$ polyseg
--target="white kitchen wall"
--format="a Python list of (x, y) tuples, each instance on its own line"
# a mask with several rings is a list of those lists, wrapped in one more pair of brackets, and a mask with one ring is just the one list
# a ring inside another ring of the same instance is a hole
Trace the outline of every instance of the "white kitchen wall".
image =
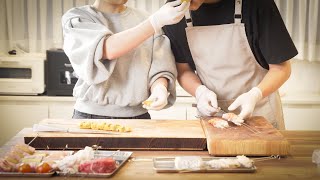
[(307, 96), (310, 95), (319, 95), (320, 97), (320, 62), (297, 61), (295, 61), (294, 59), (292, 62), (292, 72), (291, 76), (287, 82), (283, 85), (281, 89), (281, 93), (286, 96), (303, 95)]

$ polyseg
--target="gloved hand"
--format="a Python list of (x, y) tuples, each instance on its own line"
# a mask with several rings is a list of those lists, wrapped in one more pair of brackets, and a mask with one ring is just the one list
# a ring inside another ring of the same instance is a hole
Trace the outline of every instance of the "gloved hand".
[(217, 103), (217, 97), (215, 93), (207, 88), (206, 86), (202, 85), (200, 85), (196, 90), (195, 97), (196, 95), (197, 104), (197, 108), (201, 115), (207, 116), (211, 116), (215, 114), (218, 110), (216, 109), (218, 108)]
[(181, 3), (181, 0), (175, 0), (177, 1), (169, 2), (164, 5), (157, 11), (152, 15), (149, 18), (152, 25), (156, 33), (159, 33), (162, 27), (166, 25), (170, 25), (175, 24), (181, 21), (181, 20), (184, 16), (186, 11), (189, 9), (190, 3), (191, 2), (185, 2)]
[(169, 94), (168, 95), (167, 88), (162, 84), (157, 84), (152, 90), (152, 92), (150, 96), (146, 101), (150, 101), (152, 103), (149, 105), (145, 104), (144, 103), (143, 108), (150, 110), (160, 110), (164, 108), (167, 104), (168, 103), (167, 99)]
[(254, 87), (249, 91), (239, 96), (228, 108), (229, 111), (232, 111), (238, 108), (239, 107), (241, 107), (241, 111), (239, 115), (238, 116), (243, 119), (244, 119), (251, 116), (254, 110), (256, 103), (262, 99), (262, 94), (261, 90), (257, 87)]

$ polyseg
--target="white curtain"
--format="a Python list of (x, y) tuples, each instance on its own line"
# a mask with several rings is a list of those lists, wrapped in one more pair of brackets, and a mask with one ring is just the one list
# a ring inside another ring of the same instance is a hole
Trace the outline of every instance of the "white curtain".
[[(68, 10), (73, 7), (82, 6), (88, 4), (93, 4), (94, 0), (0, 0), (0, 52), (6, 52), (15, 48), (19, 52), (39, 52), (44, 53), (47, 49), (54, 48), (61, 48), (63, 42), (61, 24), (61, 16)], [(145, 10), (151, 13), (155, 11), (164, 4), (165, 0), (129, 0), (127, 5)]]
[[(61, 16), (69, 9), (76, 6), (81, 6), (87, 4), (92, 4), (95, 0), (0, 0), (0, 52), (7, 52), (8, 50), (15, 49), (27, 52), (43, 52), (50, 48), (62, 48), (62, 43)], [(296, 59), (320, 62), (320, 7), (319, 0), (275, 0), (278, 6), (287, 27), (299, 52)], [(134, 7), (147, 10), (151, 13), (157, 10), (167, 0), (129, 0), (127, 5)]]
[(320, 13), (320, 4), (319, 0), (275, 0), (276, 3), (280, 11), (284, 21), (291, 36), (299, 52), (295, 59), (302, 60), (306, 60), (312, 62), (316, 61), (320, 63), (320, 17), (319, 19)]

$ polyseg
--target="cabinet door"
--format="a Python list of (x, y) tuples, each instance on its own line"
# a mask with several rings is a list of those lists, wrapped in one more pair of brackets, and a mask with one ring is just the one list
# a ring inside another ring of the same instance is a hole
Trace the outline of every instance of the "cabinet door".
[(178, 105), (175, 105), (167, 109), (165, 109), (158, 111), (149, 111), (150, 114), (152, 119), (163, 120), (186, 120), (186, 116), (187, 110), (186, 112), (186, 107)]
[(56, 119), (71, 119), (73, 114), (74, 104), (74, 102), (51, 102), (49, 105), (49, 118)]
[(284, 117), (286, 128), (286, 130), (315, 130), (319, 131), (320, 129), (320, 123), (319, 119), (320, 115), (320, 105), (284, 105), (283, 107)]
[(29, 103), (24, 104), (24, 103), (13, 104), (9, 103), (7, 104), (1, 103), (0, 106), (1, 121), (0, 132), (1, 133), (0, 140), (0, 146), (2, 145), (17, 133), (24, 128), (28, 127), (32, 127), (33, 124), (37, 123), (43, 119), (48, 118), (48, 107), (46, 104), (36, 103), (29, 104)]

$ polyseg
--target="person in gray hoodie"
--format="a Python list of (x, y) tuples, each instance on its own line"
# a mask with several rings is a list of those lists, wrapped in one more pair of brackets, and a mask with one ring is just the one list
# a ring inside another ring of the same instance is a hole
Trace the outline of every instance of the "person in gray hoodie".
[(176, 77), (177, 73), (169, 39), (162, 32), (162, 27), (166, 25), (174, 24), (180, 21), (183, 17), (190, 4), (179, 0), (166, 4), (150, 16), (144, 11), (126, 6), (127, 0), (96, 0), (93, 5), (88, 5), (71, 9), (63, 15), (62, 20), (64, 43), (63, 48), (73, 67), (78, 79), (73, 91), (73, 95), (76, 99), (73, 118), (77, 119), (151, 119), (148, 110), (158, 110), (169, 107), (175, 102), (176, 95), (175, 88)]

